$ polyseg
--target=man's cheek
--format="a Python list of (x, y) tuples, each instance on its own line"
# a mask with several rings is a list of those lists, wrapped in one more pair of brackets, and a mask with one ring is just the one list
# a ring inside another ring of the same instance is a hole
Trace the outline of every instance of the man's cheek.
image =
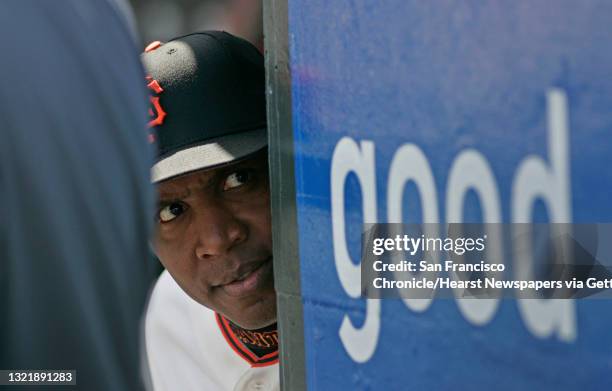
[(158, 242), (155, 246), (155, 253), (157, 257), (165, 268), (176, 273), (180, 272), (180, 265), (186, 263), (178, 261), (181, 259), (180, 252), (166, 245), (162, 242)]

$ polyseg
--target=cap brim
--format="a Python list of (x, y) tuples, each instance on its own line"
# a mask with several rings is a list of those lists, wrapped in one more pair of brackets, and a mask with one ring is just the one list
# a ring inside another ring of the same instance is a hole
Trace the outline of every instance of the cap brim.
[(267, 146), (267, 137), (266, 128), (233, 134), (209, 140), (206, 144), (202, 144), (187, 148), (162, 158), (151, 168), (151, 180), (153, 183), (162, 181), (194, 171), (212, 167), (232, 162), (255, 152)]

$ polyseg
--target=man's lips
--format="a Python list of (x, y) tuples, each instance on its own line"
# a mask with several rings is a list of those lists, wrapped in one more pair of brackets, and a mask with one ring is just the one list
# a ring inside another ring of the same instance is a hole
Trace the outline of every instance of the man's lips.
[(239, 297), (251, 294), (261, 288), (267, 279), (272, 268), (272, 259), (271, 257), (261, 262), (251, 264), (236, 273), (236, 277), (231, 279), (228, 283), (224, 283), (217, 285), (217, 288), (221, 288), (228, 296)]

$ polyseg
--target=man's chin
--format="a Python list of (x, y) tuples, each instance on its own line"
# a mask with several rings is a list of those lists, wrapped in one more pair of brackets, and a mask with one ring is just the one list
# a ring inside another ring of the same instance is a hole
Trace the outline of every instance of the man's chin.
[(277, 319), (276, 306), (276, 297), (271, 298), (272, 303), (259, 302), (259, 303), (236, 313), (230, 312), (221, 314), (233, 323), (242, 328), (249, 330), (254, 330), (264, 328), (276, 323)]
[(265, 328), (275, 324), (276, 322), (276, 318), (262, 322), (256, 322), (250, 323), (252, 322), (240, 324), (232, 321), (232, 323), (233, 323), (246, 330), (256, 330)]

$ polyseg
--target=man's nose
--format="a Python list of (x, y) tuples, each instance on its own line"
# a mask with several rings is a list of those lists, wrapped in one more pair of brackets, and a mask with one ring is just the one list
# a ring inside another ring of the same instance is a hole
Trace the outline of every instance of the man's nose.
[(215, 204), (200, 209), (196, 214), (196, 221), (195, 228), (198, 234), (198, 242), (195, 249), (197, 258), (201, 260), (210, 260), (216, 257), (225, 255), (235, 246), (245, 241), (247, 237), (247, 228), (233, 213), (222, 205)]

